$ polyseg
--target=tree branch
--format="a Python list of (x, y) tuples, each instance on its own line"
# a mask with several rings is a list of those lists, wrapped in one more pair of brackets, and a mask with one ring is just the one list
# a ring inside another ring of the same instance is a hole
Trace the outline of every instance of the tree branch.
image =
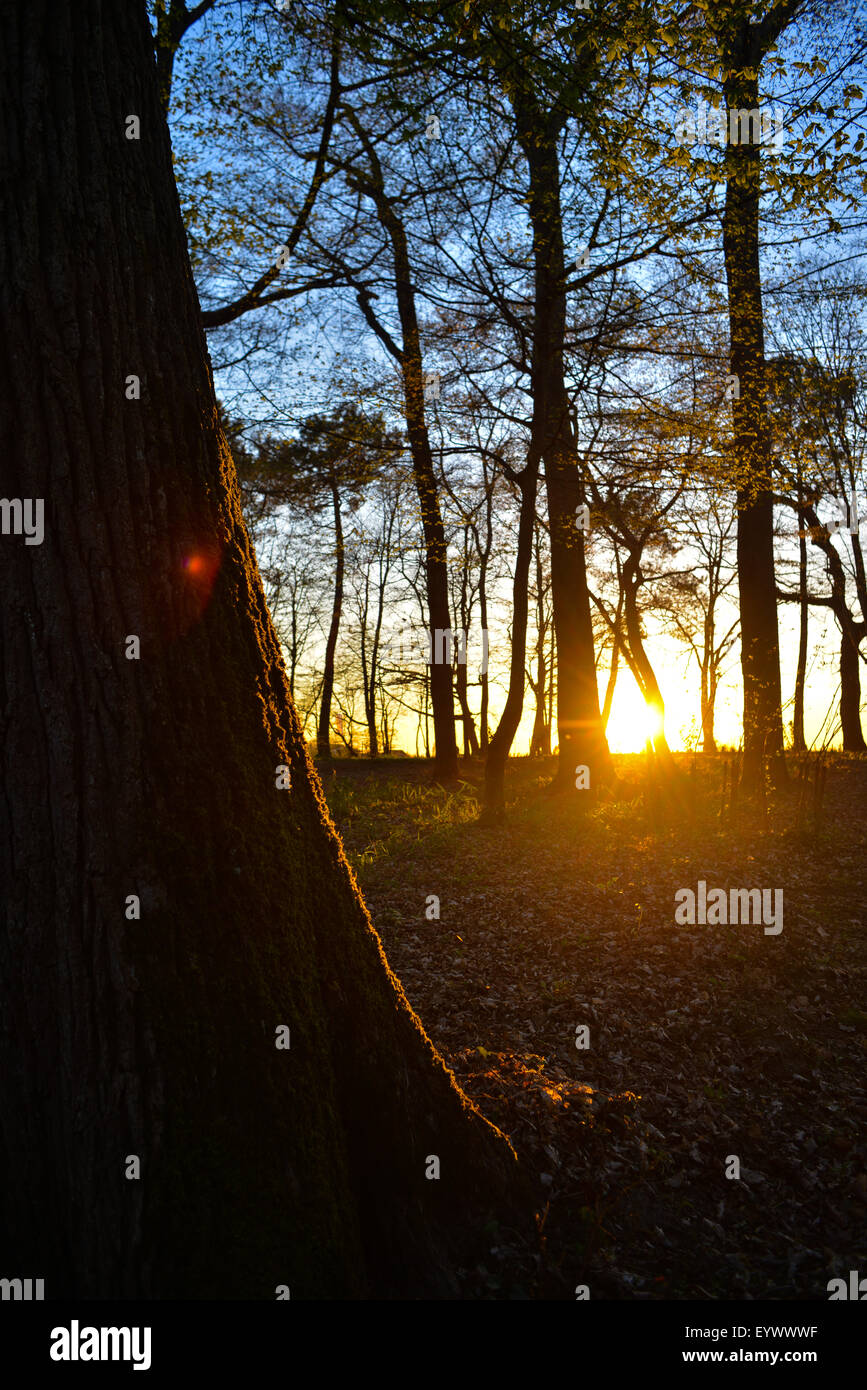
[[(313, 172), (306, 196), (286, 240), (284, 254), (291, 255), (306, 227), (320, 188), (326, 177), (325, 163), (341, 91), (339, 79), (341, 23), (336, 9), (332, 40), (328, 95), (322, 129)], [(266, 271), (246, 293), (229, 305), (202, 314), (202, 323), (206, 329), (222, 326), (235, 320), (251, 310), (260, 308), (274, 299), (264, 297), (264, 292), (278, 278), (284, 262), (282, 253), (279, 260)]]

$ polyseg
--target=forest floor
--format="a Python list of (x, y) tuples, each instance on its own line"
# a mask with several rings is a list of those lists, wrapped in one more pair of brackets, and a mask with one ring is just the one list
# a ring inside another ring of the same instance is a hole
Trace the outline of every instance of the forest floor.
[[(502, 1230), (472, 1277), (482, 1297), (570, 1298), (585, 1284), (591, 1298), (828, 1299), (828, 1279), (867, 1269), (867, 1001), (864, 987), (867, 958), (867, 757), (831, 754), (821, 803), (814, 785), (816, 763), (806, 760), (789, 790), (756, 812), (722, 794), (726, 757), (678, 756), (682, 785), (675, 796), (659, 793), (643, 754), (615, 759), (624, 787), (618, 801), (546, 795), (555, 760), (513, 759), (507, 779), (507, 821), (494, 829), (477, 824), (482, 764), (468, 761), (456, 790), (431, 785), (429, 764), (415, 761), (337, 761), (325, 791), (385, 950), (426, 1030), (469, 1096), (510, 1138), (538, 1184), (539, 1233), (533, 1250)], [(675, 892), (717, 887), (783, 889), (783, 931), (769, 935), (761, 924), (676, 926)]]

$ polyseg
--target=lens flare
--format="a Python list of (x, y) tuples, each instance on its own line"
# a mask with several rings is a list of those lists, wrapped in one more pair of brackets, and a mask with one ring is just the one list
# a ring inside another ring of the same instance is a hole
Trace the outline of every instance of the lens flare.
[(658, 708), (647, 704), (644, 709), (642, 719), (645, 741), (654, 743), (664, 734), (664, 717)]
[(185, 591), (190, 608), (188, 618), (195, 621), (200, 617), (209, 603), (220, 568), (222, 556), (218, 547), (214, 545), (203, 545), (184, 554), (181, 563), (182, 585)]

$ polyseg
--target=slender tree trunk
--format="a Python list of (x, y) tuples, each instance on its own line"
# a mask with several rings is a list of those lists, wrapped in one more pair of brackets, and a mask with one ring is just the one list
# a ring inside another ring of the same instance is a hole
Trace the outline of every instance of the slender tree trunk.
[[(732, 373), (737, 377), (738, 394), (733, 400), (733, 458), (738, 510), (737, 551), (744, 702), (744, 758), (741, 791), (756, 795), (764, 785), (764, 764), (766, 756), (775, 786), (785, 781), (779, 648), (775, 576), (770, 432), (767, 416), (762, 295), (759, 258), (760, 146), (756, 143), (728, 144), (725, 153), (726, 183), (723, 237), (728, 294)], [(742, 43), (734, 47), (727, 57), (724, 93), (728, 109), (754, 109), (759, 106), (757, 67), (751, 70), (746, 53), (748, 25)]]
[[(593, 768), (597, 785), (610, 779), (611, 762), (600, 714), (583, 536), (574, 523), (582, 495), (575, 465), (568, 455), (575, 448), (568, 419), (545, 458), (546, 487), (551, 535), (551, 566), (553, 615), (557, 646), (557, 716), (559, 747), (558, 781), (572, 787), (577, 764), (585, 764)], [(566, 406), (565, 394), (560, 401)]]
[[(485, 660), (484, 668), (480, 673), (480, 715), (479, 750), (482, 755), (486, 755), (489, 743), (488, 713), (489, 707), (489, 689), (488, 664)], [(480, 620), (484, 643), (488, 630), (488, 621), (486, 575), (484, 570), (480, 576), (479, 589)]]
[(331, 760), (330, 736), (336, 650), (342, 611), (345, 562), (345, 551), (339, 493), (336, 483), (332, 481), (331, 488), (335, 534), (335, 558), (336, 562), (332, 613), (324, 659), (323, 679), (317, 735), (317, 753), (320, 759)]
[(865, 568), (863, 552), (859, 535), (852, 535), (851, 540), (855, 577), (856, 593), (860, 608), (862, 622), (867, 623), (867, 574)]
[(291, 615), (290, 667), (289, 672), (289, 682), (290, 694), (294, 702), (295, 692), (295, 683), (297, 672), (298, 658), (297, 606), (293, 596)]
[(472, 605), (468, 598), (469, 552), (469, 528), (465, 525), (463, 533), (463, 554), (459, 606), (459, 632), (464, 634), (464, 642), (458, 634), (455, 639), (459, 651), (453, 665), (455, 680), (455, 693), (460, 711), (462, 730), (462, 749), (464, 758), (479, 755), (479, 744), (468, 698), (468, 656), (467, 647), (471, 639)]
[(711, 658), (706, 654), (701, 667), (701, 711), (702, 741), (703, 753), (710, 754), (717, 752), (714, 727), (715, 721), (715, 680), (713, 671), (710, 664)]
[(556, 635), (554, 631), (553, 620), (550, 625), (549, 635), (548, 668), (548, 688), (546, 721), (549, 731), (549, 739), (552, 734), (554, 723), (554, 708), (556, 677)]
[[(389, 560), (383, 574), (383, 558), (380, 557), (380, 574), (377, 589), (377, 613), (371, 649), (367, 712), (370, 749), (370, 757), (377, 757), (379, 752), (377, 712), (377, 691), (381, 690), (380, 667), (380, 647), (385, 604), (385, 592), (390, 564)], [(387, 718), (383, 708), (383, 752), (389, 752), (389, 739), (387, 725)], [(391, 534), (391, 523), (385, 541), (390, 556)]]
[(578, 512), (585, 499), (565, 383), (564, 354), (566, 314), (565, 270), (556, 123), (525, 96), (512, 97), (517, 119), (518, 137), (527, 160), (530, 176), (529, 212), (534, 238), (535, 309), (532, 377), (534, 426), (542, 440), (550, 540), (553, 618), (557, 647), (557, 709), (559, 748), (558, 783), (572, 788), (577, 764), (589, 765), (595, 785), (610, 778), (613, 770), (600, 716), (589, 591), (587, 580), (583, 532), (578, 524)]
[[(433, 463), (422, 407), (423, 390), (420, 353), (405, 371), (406, 410), (411, 454), (421, 508), (425, 545), (425, 563), (432, 656), (436, 656), (436, 633), (450, 631), (450, 614), (445, 533), (434, 474)], [(430, 698), (433, 719), (435, 771), (439, 777), (449, 781), (457, 776), (458, 760), (455, 724), (452, 664), (433, 660), (429, 668)]]
[(372, 658), (370, 671), (365, 680), (365, 711), (368, 734), (368, 756), (375, 759), (379, 754), (379, 745), (376, 700), (376, 685), (377, 679), (375, 666)]
[(537, 631), (536, 652), (536, 679), (531, 685), (535, 701), (535, 712), (530, 751), (531, 756), (550, 756), (550, 727), (546, 720), (547, 694), (547, 666), (545, 652), (547, 630), (545, 602), (544, 575), (539, 534), (537, 529), (534, 540), (536, 582)]
[[(46, 501), (46, 534), (40, 547), (3, 536), (1, 739), (5, 790), (0, 802), (0, 1240), (5, 1272), (45, 1276), (50, 1297), (271, 1298), (284, 1283), (296, 1299), (456, 1297), (474, 1238), (491, 1216), (509, 1221), (502, 1193), (515, 1164), (507, 1145), (460, 1094), (390, 972), (329, 820), (302, 737), (241, 511), (236, 475), (219, 421), (187, 252), (144, 3), (6, 1), (0, 62), (2, 143), (18, 208), (0, 226), (0, 383), (4, 491)], [(439, 1157), (441, 1181), (425, 1181), (430, 1154)], [(140, 139), (126, 139), (131, 114), (140, 120)], [(132, 374), (140, 380), (141, 399), (127, 399)]]
[(542, 671), (539, 670), (539, 663), (537, 657), (537, 680), (531, 683), (531, 687), (535, 702), (534, 722), (531, 737), (529, 753), (530, 757), (538, 757), (550, 755), (550, 733), (545, 722), (545, 687), (544, 658), (542, 662)]
[(612, 635), (612, 652), (608, 678), (601, 715), (603, 729), (607, 730), (607, 726), (609, 721), (617, 682), (621, 642), (620, 631), (624, 599), (622, 585), (621, 586)]
[[(479, 548), (479, 582), (478, 591), (483, 648), (485, 655), (484, 668), (480, 673), (480, 731), (479, 735), (480, 753), (486, 756), (489, 740), (489, 726), (488, 626), (487, 575), (493, 543), (493, 492), (494, 480), (492, 476), (490, 487), (485, 496), (485, 546)], [(487, 487), (487, 473), (485, 479)]]
[(458, 663), (455, 669), (456, 676), (455, 691), (460, 711), (461, 710), (463, 757), (477, 757), (480, 750), (473, 717), (470, 708), (468, 698), (467, 668), (465, 663)]
[(807, 596), (807, 559), (806, 520), (803, 511), (798, 511), (799, 544), (799, 643), (794, 696), (793, 723), (793, 749), (799, 751), (806, 750), (804, 715), (805, 685), (808, 645), (808, 626), (809, 606)]
[(468, 646), (472, 639), (471, 629), (472, 621), (472, 601), (469, 594), (470, 552), (470, 525), (465, 522), (462, 532), (462, 545), (461, 568), (458, 608), (458, 634), (455, 640), (459, 644), (457, 657), (453, 664), (455, 683), (455, 695), (459, 706), (462, 731), (462, 750), (464, 758), (478, 755), (479, 745), (473, 717), (470, 709), (468, 691)]
[(512, 637), (509, 684), (505, 706), (496, 730), (490, 740), (485, 765), (483, 815), (484, 819), (500, 819), (505, 809), (504, 779), (507, 759), (524, 710), (526, 644), (529, 604), (529, 574), (532, 556), (539, 463), (531, 442), (528, 460), (520, 476), (520, 505), (518, 539), (513, 582)]
[(626, 627), (629, 645), (635, 665), (640, 675), (640, 685), (647, 704), (657, 715), (659, 722), (659, 732), (655, 732), (648, 741), (649, 746), (668, 770), (673, 770), (675, 766), (664, 732), (665, 705), (655, 673), (645, 647), (637, 601), (637, 591), (640, 579), (640, 569), (637, 559), (630, 556), (624, 565), (623, 578)]
[(845, 750), (860, 751), (864, 748), (860, 717), (860, 694), (859, 647), (867, 632), (867, 623), (856, 621), (848, 606), (846, 598), (847, 588), (846, 574), (842, 560), (826, 528), (821, 525), (814, 507), (808, 506), (803, 509), (804, 518), (825, 558), (831, 589), (828, 605), (832, 608), (841, 630), (840, 670), (841, 674), (841, 723)]
[[(436, 647), (436, 633), (450, 631), (450, 614), (446, 540), (425, 410), (425, 383), (421, 345), (407, 237), (404, 224), (386, 193), (382, 171), (373, 145), (362, 134), (373, 174), (366, 190), (376, 205), (378, 218), (390, 241), (393, 258), (396, 300), (402, 335), (402, 349), (398, 351), (404, 395), (404, 410), (413, 475), (420, 506), (424, 539), (426, 586), (431, 646)], [(434, 727), (435, 773), (445, 781), (457, 778), (458, 756), (455, 725), (452, 663), (432, 661), (430, 668), (430, 693)]]
[(840, 714), (844, 750), (862, 752), (867, 751), (862, 729), (860, 711), (861, 699), (858, 645), (849, 623), (841, 629), (840, 652), (840, 675), (841, 683)]
[(715, 619), (717, 594), (714, 574), (712, 570), (709, 579), (708, 609), (705, 616), (703, 649), (701, 657), (701, 716), (703, 753), (708, 754), (717, 752), (714, 727), (715, 721), (715, 704), (718, 680), (718, 668), (716, 652), (716, 626)]
[(370, 670), (365, 681), (365, 711), (368, 734), (368, 756), (375, 759), (379, 754), (379, 740), (377, 718), (376, 696), (377, 680), (375, 659), (372, 655)]
[(532, 757), (550, 756), (550, 729), (546, 721), (547, 693), (547, 672), (544, 649), (540, 644), (536, 653), (536, 680), (530, 682), (535, 704), (534, 722), (531, 736), (530, 753)]
[(431, 755), (430, 740), (430, 682), (429, 678), (430, 668), (429, 666), (425, 668), (424, 685), (424, 737), (425, 755), (426, 759), (430, 759)]
[(381, 744), (383, 753), (388, 754), (391, 752), (392, 744), (392, 731), (385, 703), (385, 691), (380, 687), (381, 698), (380, 707), (381, 723), (380, 727), (381, 735)]
[(612, 644), (612, 653), (601, 716), (603, 728), (607, 731), (607, 727), (610, 720), (613, 699), (616, 687), (619, 665), (619, 640), (615, 637)]
[(370, 568), (365, 566), (364, 593), (359, 612), (360, 626), (360, 652), (364, 709), (368, 741), (367, 757), (374, 758), (378, 755), (378, 740), (376, 720), (376, 666), (377, 634), (373, 640), (370, 661), (368, 663), (367, 646), (368, 622), (370, 607)]

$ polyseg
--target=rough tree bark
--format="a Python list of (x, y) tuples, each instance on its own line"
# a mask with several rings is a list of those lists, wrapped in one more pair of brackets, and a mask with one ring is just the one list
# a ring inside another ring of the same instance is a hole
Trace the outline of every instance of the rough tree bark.
[[(458, 1265), (518, 1170), (510, 1148), (461, 1095), (390, 972), (325, 809), (301, 734), (244, 524), (233, 465), (219, 422), (171, 166), (145, 7), (141, 0), (82, 0), (70, 7), (39, 0), (2, 0), (0, 135), (16, 201), (0, 232), (0, 378), (6, 385), (0, 427), (5, 493), (46, 501), (46, 535), (40, 547), (3, 535), (0, 724), (5, 786), (0, 808), (0, 1240), (6, 1270), (45, 1276), (49, 1296), (273, 1298), (279, 1283), (301, 1298), (455, 1296)], [(425, 1180), (427, 1155), (439, 1156), (441, 1180)], [(126, 1180), (128, 1155), (141, 1158), (141, 1180)], [(291, 790), (277, 789), (277, 766), (291, 768)], [(289, 1050), (275, 1047), (279, 1027), (291, 1028)]]

